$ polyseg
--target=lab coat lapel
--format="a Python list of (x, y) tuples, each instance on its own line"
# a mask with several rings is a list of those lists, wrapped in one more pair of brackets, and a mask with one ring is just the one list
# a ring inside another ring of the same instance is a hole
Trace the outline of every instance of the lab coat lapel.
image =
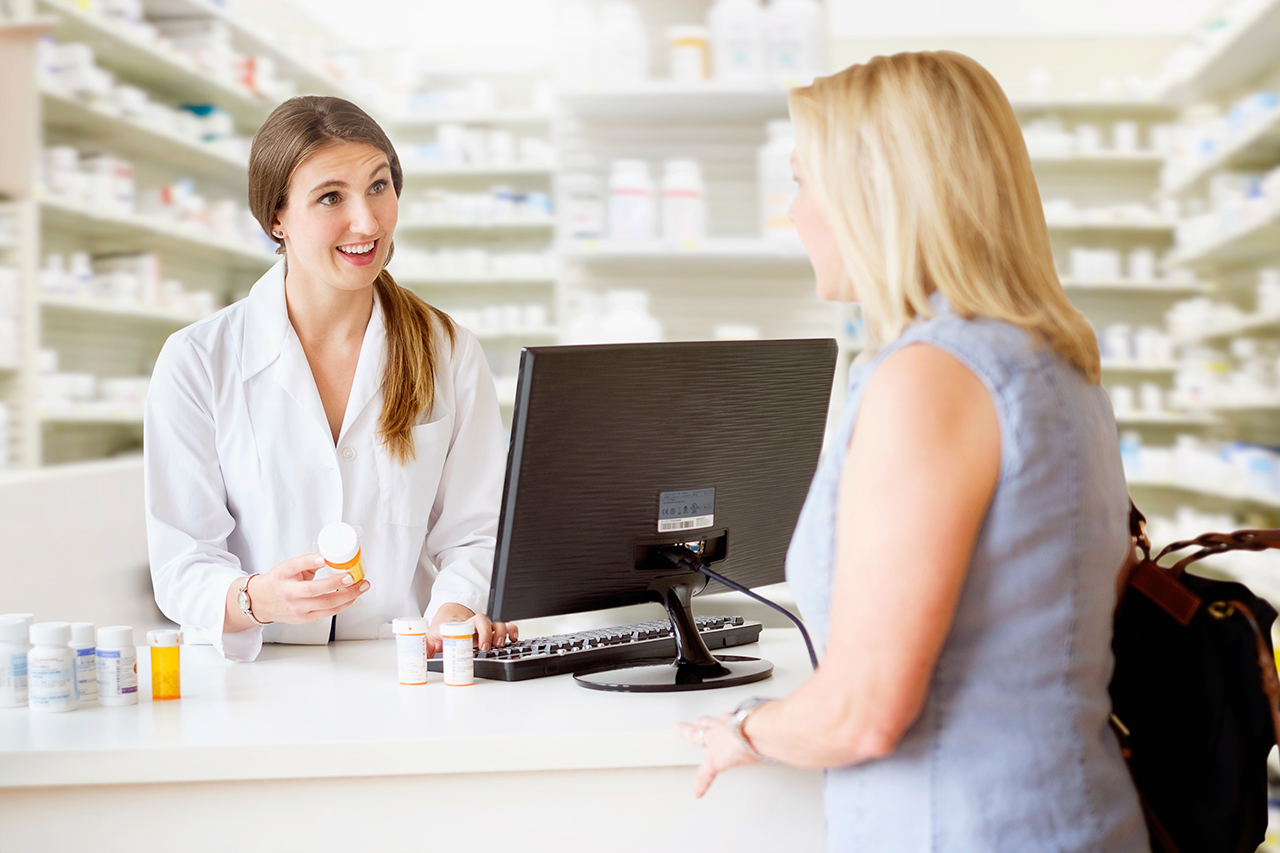
[(363, 341), (355, 375), (345, 411), (339, 438), (339, 443), (345, 440), (352, 426), (378, 394), (381, 388), (386, 359), (385, 338), (385, 328), (380, 301), (375, 290), (373, 308)]
[(301, 408), (305, 414), (318, 423), (323, 430), (328, 444), (332, 446), (332, 437), (327, 419), (309, 363), (295, 330), (290, 323), (281, 347), (280, 357), (273, 371), (274, 380)]

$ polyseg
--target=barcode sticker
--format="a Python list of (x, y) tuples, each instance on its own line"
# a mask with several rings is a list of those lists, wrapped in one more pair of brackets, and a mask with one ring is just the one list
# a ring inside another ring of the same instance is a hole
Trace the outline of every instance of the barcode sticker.
[(658, 532), (668, 532), (708, 528), (714, 526), (714, 515), (704, 515), (692, 518), (670, 519), (658, 520)]

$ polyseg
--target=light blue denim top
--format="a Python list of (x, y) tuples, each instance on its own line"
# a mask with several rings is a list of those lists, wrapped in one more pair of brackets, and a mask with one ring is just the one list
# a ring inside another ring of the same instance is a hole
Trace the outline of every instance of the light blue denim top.
[[(829, 633), (838, 483), (866, 382), (885, 357), (910, 344), (930, 344), (958, 358), (983, 382), (993, 398), (1001, 432), (1001, 467), (997, 487), (973, 551), (955, 618), (933, 674), (922, 714), (888, 758), (826, 772), (825, 794), (829, 851), (1144, 851), (1149, 848), (1137, 798), (1108, 722), (1110, 703), (1106, 687), (1114, 667), (1110, 641), (1116, 576), (1128, 546), (1128, 499), (1112, 410), (1105, 392), (1059, 356), (1010, 323), (958, 317), (940, 295), (933, 296), (934, 318), (915, 324), (873, 359), (850, 370), (848, 397), (839, 426), (814, 479), (787, 557), (787, 576), (807, 624), (823, 646)], [(910, 519), (919, 537), (932, 535), (930, 518)]]

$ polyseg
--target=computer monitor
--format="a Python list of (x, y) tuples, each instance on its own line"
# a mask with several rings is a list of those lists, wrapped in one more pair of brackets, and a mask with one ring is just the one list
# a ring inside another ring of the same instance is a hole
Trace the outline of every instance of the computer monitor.
[(672, 622), (679, 657), (606, 672), (576, 673), (579, 684), (599, 689), (650, 692), (728, 686), (768, 678), (773, 666), (764, 660), (711, 654), (694, 626), (691, 596), (727, 589), (699, 572), (702, 565), (747, 588), (783, 581), (785, 555), (822, 448), (837, 350), (834, 339), (528, 347), (522, 352), (488, 613), (498, 622), (572, 613), (653, 601), (663, 603)]

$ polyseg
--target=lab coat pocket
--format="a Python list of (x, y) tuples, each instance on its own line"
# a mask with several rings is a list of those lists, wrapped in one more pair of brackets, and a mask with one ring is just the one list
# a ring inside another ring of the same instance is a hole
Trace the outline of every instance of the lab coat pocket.
[(403, 465), (392, 458), (384, 446), (379, 445), (376, 451), (381, 493), (381, 509), (384, 520), (392, 524), (416, 527), (426, 527), (435, 500), (448, 450), (452, 429), (452, 419), (447, 417), (434, 422), (413, 427), (411, 431), (414, 440), (415, 458)]

